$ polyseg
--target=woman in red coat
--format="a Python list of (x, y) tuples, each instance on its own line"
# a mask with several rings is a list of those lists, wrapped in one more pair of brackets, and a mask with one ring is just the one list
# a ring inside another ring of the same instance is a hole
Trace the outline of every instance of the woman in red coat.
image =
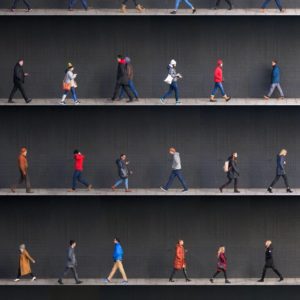
[(212, 283), (214, 282), (214, 278), (221, 272), (225, 273), (224, 274), (225, 279), (225, 283), (230, 283), (230, 282), (227, 278), (227, 272), (226, 274), (227, 266), (227, 260), (225, 254), (225, 248), (226, 247), (222, 246), (218, 249), (217, 256), (218, 260), (217, 265), (217, 270), (216, 272), (210, 280), (211, 284)]
[(174, 282), (173, 278), (177, 270), (182, 270), (186, 280), (186, 282), (192, 281), (188, 278), (186, 270), (185, 251), (186, 253), (186, 251), (184, 247), (184, 242), (183, 240), (179, 240), (176, 246), (176, 251), (175, 255), (174, 262), (173, 270), (169, 279), (170, 282)]

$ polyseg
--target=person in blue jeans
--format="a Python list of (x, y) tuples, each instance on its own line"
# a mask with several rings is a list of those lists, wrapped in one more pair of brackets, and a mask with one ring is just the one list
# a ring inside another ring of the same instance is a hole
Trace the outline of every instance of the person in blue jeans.
[[(128, 75), (128, 84), (129, 88), (132, 92), (136, 101), (138, 101), (138, 93), (133, 82), (133, 77), (134, 73), (133, 70), (133, 66), (129, 57), (125, 57), (127, 73)], [(124, 97), (125, 91), (123, 87), (121, 87), (120, 94), (119, 93), (119, 98), (122, 99)]]
[(177, 177), (181, 184), (182, 184), (183, 188), (182, 192), (187, 192), (188, 190), (188, 188), (182, 173), (180, 155), (173, 146), (169, 150), (169, 155), (170, 153), (173, 157), (172, 167), (172, 171), (169, 177), (169, 179), (167, 183), (163, 186), (162, 185), (161, 190), (165, 191), (169, 191), (168, 190), (172, 184), (175, 178)]
[(192, 11), (193, 15), (196, 11), (196, 10), (189, 0), (176, 0), (175, 4), (175, 8), (172, 12), (171, 10), (171, 14), (176, 14), (178, 9), (181, 2), (184, 1), (186, 5), (192, 9)]
[[(77, 0), (69, 0), (68, 3), (68, 8), (69, 10), (73, 10), (74, 5), (77, 3)], [(85, 10), (88, 10), (88, 5), (87, 0), (80, 0), (82, 5), (83, 6)]]
[[(25, 5), (27, 8), (27, 12), (30, 12), (31, 11), (31, 7), (29, 2), (26, 0), (22, 0)], [(16, 8), (19, 1), (20, 0), (14, 0), (13, 5), (12, 3), (11, 11), (14, 12)]]
[[(280, 11), (280, 12), (284, 12), (285, 11), (282, 6), (281, 1), (282, 0), (275, 0), (276, 5)], [(265, 12), (265, 10), (268, 5), (272, 0), (265, 0), (262, 5), (261, 8), (262, 12)]]
[[(173, 92), (173, 90), (175, 94), (176, 104), (181, 104), (180, 100), (179, 99), (179, 94), (178, 87), (177, 83), (178, 79), (182, 78), (182, 75), (179, 73), (177, 73), (176, 68), (177, 63), (176, 62), (173, 58), (168, 66), (168, 76), (165, 80), (169, 85), (169, 89), (163, 96), (160, 100), (162, 104), (166, 104), (167, 100), (165, 99), (170, 96)], [(170, 77), (170, 81), (168, 81), (169, 79)]]
[(119, 159), (116, 160), (117, 168), (118, 168), (118, 172), (120, 179), (116, 181), (114, 185), (112, 186), (112, 190), (115, 190), (120, 184), (124, 183), (125, 187), (125, 192), (131, 192), (131, 190), (129, 190), (128, 178), (131, 173), (128, 169), (129, 161), (125, 160), (127, 159), (127, 156), (125, 154), (121, 154)]

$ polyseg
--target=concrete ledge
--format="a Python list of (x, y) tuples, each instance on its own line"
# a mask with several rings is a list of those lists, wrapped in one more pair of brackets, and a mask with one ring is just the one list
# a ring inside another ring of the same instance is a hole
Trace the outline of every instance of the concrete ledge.
[(149, 196), (147, 197), (156, 196), (192, 196), (196, 197), (211, 196), (218, 196), (222, 197), (227, 196), (234, 196), (238, 197), (245, 196), (300, 196), (300, 189), (295, 189), (293, 193), (288, 193), (283, 189), (274, 189), (272, 194), (268, 193), (266, 189), (240, 189), (240, 193), (233, 193), (233, 190), (231, 189), (224, 190), (221, 194), (218, 189), (191, 189), (187, 192), (183, 193), (181, 189), (170, 189), (169, 191), (165, 192), (159, 189), (138, 189), (132, 188), (132, 192), (125, 192), (124, 189), (118, 189), (114, 191), (110, 189), (95, 189), (88, 191), (83, 189), (79, 189), (74, 192), (68, 192), (68, 189), (35, 189), (33, 185), (33, 193), (27, 194), (24, 189), (20, 189), (13, 193), (8, 189), (0, 189), (0, 197), (9, 196), (29, 196), (33, 197), (38, 196)]
[[(262, 98), (232, 98), (229, 102), (225, 102), (222, 98), (217, 99), (217, 102), (211, 103), (208, 98), (201, 98), (197, 99), (193, 98), (189, 98), (187, 99), (180, 99), (182, 103), (181, 105), (176, 105), (177, 107), (186, 106), (300, 106), (300, 98), (287, 98), (283, 100), (277, 100), (275, 97), (269, 100), (265, 100)], [(78, 106), (175, 106), (175, 99), (171, 96), (166, 104), (162, 104), (158, 98), (152, 98), (142, 99), (129, 103), (126, 102), (127, 98), (120, 101), (113, 101), (106, 99), (79, 99), (80, 103)], [(68, 99), (67, 101), (67, 105), (60, 105), (60, 99), (33, 99), (32, 103), (26, 104), (23, 99), (17, 99), (13, 100), (17, 103), (9, 104), (6, 99), (0, 99), (0, 106), (8, 106), (12, 107), (17, 106), (56, 106), (69, 107), (74, 106), (72, 100)]]
[[(0, 9), (0, 16), (125, 16), (171, 16), (170, 13), (172, 9), (171, 5), (169, 9), (146, 9), (144, 13), (139, 13), (133, 9), (129, 9), (127, 14), (122, 14), (118, 8), (114, 9), (95, 9), (91, 8), (87, 11), (80, 9), (76, 9), (72, 11), (68, 11), (67, 9), (34, 9), (30, 12), (27, 12), (23, 9), (19, 9), (12, 13), (9, 9)], [(172, 17), (189, 16), (259, 16), (300, 16), (300, 8), (287, 9), (283, 14), (277, 9), (267, 9), (264, 14), (261, 12), (259, 7), (256, 9), (234, 9), (230, 11), (226, 9), (220, 9), (216, 10), (210, 9), (197, 9), (197, 12), (195, 14), (191, 14), (191, 10), (184, 9), (180, 9), (176, 15), (172, 15)]]
[[(128, 285), (133, 286), (175, 286), (179, 285), (188, 286), (216, 286), (225, 285), (223, 278), (216, 279), (214, 283), (215, 284), (211, 284), (208, 279), (194, 279), (193, 278), (191, 282), (187, 282), (183, 279), (176, 279), (174, 283), (168, 282), (168, 279), (129, 279)], [(283, 282), (278, 282), (278, 278), (267, 279), (262, 283), (258, 283), (256, 278), (230, 278), (231, 284), (226, 284), (226, 286), (271, 286), (276, 285), (283, 286), (293, 286), (300, 285), (300, 278), (285, 278)], [(32, 283), (29, 279), (24, 279), (16, 283), (11, 279), (2, 279), (0, 282), (0, 286), (49, 286), (58, 285), (57, 279), (38, 279)], [(99, 286), (104, 285), (111, 286), (120, 285), (122, 280), (115, 279), (111, 284), (105, 284), (102, 279), (80, 279), (84, 282), (80, 285), (87, 286)], [(74, 279), (64, 279), (64, 285), (74, 285)]]

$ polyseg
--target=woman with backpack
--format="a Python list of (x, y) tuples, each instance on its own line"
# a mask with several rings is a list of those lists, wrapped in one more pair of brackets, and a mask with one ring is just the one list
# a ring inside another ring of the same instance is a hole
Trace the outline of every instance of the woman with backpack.
[(237, 152), (234, 152), (228, 159), (225, 163), (223, 168), (225, 173), (227, 174), (228, 181), (223, 185), (219, 188), (220, 192), (222, 193), (224, 188), (228, 186), (233, 180), (234, 182), (234, 193), (240, 193), (237, 186), (238, 184), (239, 171), (237, 165), (237, 159), (238, 155)]

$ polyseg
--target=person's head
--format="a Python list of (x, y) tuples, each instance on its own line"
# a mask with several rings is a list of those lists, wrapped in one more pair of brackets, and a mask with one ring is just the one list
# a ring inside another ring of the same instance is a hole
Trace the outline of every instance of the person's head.
[(116, 237), (115, 237), (113, 241), (116, 245), (117, 244), (120, 243), (120, 239)]
[(287, 150), (286, 149), (282, 149), (279, 154), (281, 156), (286, 156), (287, 154)]
[(27, 148), (26, 147), (22, 147), (20, 151), (21, 154), (25, 156), (27, 155)]
[(217, 64), (220, 68), (221, 67), (223, 66), (223, 62), (220, 58), (217, 62)]
[(73, 152), (74, 155), (78, 154), (79, 152), (78, 148), (77, 150), (76, 148)]
[(235, 160), (236, 158), (237, 160), (238, 154), (237, 152), (233, 152), (232, 155), (232, 156)]
[(225, 246), (220, 246), (218, 250), (218, 256), (223, 253), (225, 253)]
[(277, 64), (277, 60), (272, 60), (272, 66), (278, 65)]
[(25, 244), (21, 244), (19, 247), (20, 252), (23, 252), (26, 248)]
[(18, 60), (18, 64), (21, 66), (23, 66), (24, 62), (24, 60), (25, 59), (21, 58)]
[(170, 147), (172, 148), (169, 148), (169, 154), (174, 155), (176, 153), (176, 149), (174, 147)]
[(69, 247), (75, 248), (76, 246), (76, 241), (74, 240), (70, 240), (69, 245), (71, 246)]
[(126, 160), (126, 155), (122, 153), (120, 156), (121, 161), (122, 160)]
[(176, 67), (177, 63), (173, 58), (170, 62), (170, 66), (171, 65), (174, 67)]
[(272, 242), (271, 240), (267, 240), (266, 242), (265, 240), (265, 247), (268, 248), (271, 246)]
[(124, 59), (123, 55), (119, 54), (118, 56), (117, 54), (117, 61), (120, 62)]
[(73, 71), (74, 69), (74, 68), (73, 64), (69, 62), (67, 66), (67, 70), (69, 71)]
[(184, 245), (184, 241), (181, 239), (178, 240), (178, 245), (183, 246)]

